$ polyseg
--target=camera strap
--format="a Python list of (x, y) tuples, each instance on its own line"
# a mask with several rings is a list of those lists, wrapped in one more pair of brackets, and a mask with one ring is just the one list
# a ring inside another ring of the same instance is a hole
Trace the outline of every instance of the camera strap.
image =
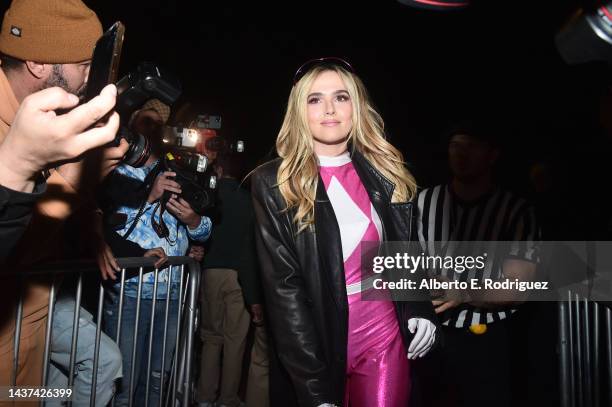
[[(167, 238), (169, 235), (169, 231), (166, 224), (163, 220), (164, 208), (161, 201), (159, 201), (154, 208), (151, 215), (151, 222), (152, 226), (159, 238)], [(155, 219), (155, 214), (159, 208), (160, 212), (160, 222), (158, 223)]]
[(137, 214), (126, 233), (121, 237), (127, 240), (135, 228), (143, 214), (147, 202), (148, 196), (153, 186), (153, 182), (157, 176), (160, 172), (162, 168), (161, 162), (158, 162), (154, 168), (149, 172), (143, 181), (143, 185), (145, 186), (145, 197), (140, 206)]
[[(159, 237), (164, 239), (172, 246), (176, 243), (177, 239), (170, 239), (170, 232), (163, 218), (165, 210), (165, 206), (169, 195), (164, 195), (156, 205), (154, 209), (151, 214), (151, 223), (153, 228)], [(160, 213), (159, 216), (160, 221), (158, 223), (155, 219), (155, 214), (159, 208)], [(176, 235), (178, 239), (178, 221), (176, 224)]]
[(129, 228), (123, 236), (122, 234), (122, 238), (127, 240), (135, 228), (138, 223), (144, 212), (144, 208), (145, 208), (147, 200), (145, 199), (142, 203), (136, 216), (132, 222)]

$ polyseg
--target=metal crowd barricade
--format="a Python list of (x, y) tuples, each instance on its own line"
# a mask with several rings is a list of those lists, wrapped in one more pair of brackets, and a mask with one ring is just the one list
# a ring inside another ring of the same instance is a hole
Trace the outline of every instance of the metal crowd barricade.
[[(177, 316), (169, 315), (170, 305), (170, 293), (163, 299), (156, 299), (159, 269), (153, 269), (156, 258), (139, 258), (116, 259), (120, 267), (120, 285), (117, 334), (115, 340), (121, 337), (121, 330), (126, 328), (122, 323), (126, 277), (128, 270), (138, 269), (139, 280), (135, 321), (139, 321), (140, 313), (143, 274), (150, 271), (154, 273), (154, 288), (148, 345), (145, 354), (147, 358), (147, 375), (145, 393), (147, 406), (150, 387), (150, 376), (152, 360), (153, 329), (156, 318), (163, 318), (164, 323), (161, 367), (160, 372), (165, 372), (166, 367), (171, 366), (169, 379), (164, 384), (164, 373), (161, 374), (159, 406), (190, 406), (192, 402), (192, 366), (200, 271), (199, 263), (188, 257), (169, 257), (163, 268), (169, 267), (168, 281), (171, 282), (173, 273), (180, 273), (179, 300)], [(51, 264), (28, 273), (18, 274), (22, 284), (32, 274), (53, 276), (53, 283), (50, 287), (41, 383), (45, 386), (49, 378), (54, 306), (58, 292), (57, 285), (58, 276), (78, 273), (77, 281), (68, 378), (68, 388), (74, 385), (76, 348), (79, 335), (79, 323), (84, 273), (100, 273), (98, 266), (92, 261), (76, 261)], [(98, 292), (97, 311), (94, 316), (96, 325), (95, 344), (93, 352), (93, 367), (91, 392), (89, 406), (95, 406), (97, 381), (105, 290), (105, 284), (101, 281)], [(11, 378), (11, 385), (16, 386), (19, 358), (19, 349), (22, 324), (23, 300), (20, 294), (16, 310), (13, 364)], [(166, 348), (168, 341), (168, 323), (170, 318), (177, 318), (175, 349), (171, 360), (165, 360)], [(135, 378), (135, 363), (131, 363), (131, 372), (122, 371), (124, 378), (129, 377), (129, 406), (136, 404), (133, 397)], [(138, 330), (138, 322), (134, 328), (134, 341), (130, 344), (120, 344), (120, 346), (130, 346), (132, 361), (135, 361), (136, 352), (145, 350), (136, 349)], [(160, 301), (165, 301), (165, 311), (162, 316), (155, 313), (155, 304)]]
[(602, 303), (589, 300), (587, 291), (580, 289), (566, 291), (558, 304), (559, 352), (559, 369), (560, 399), (561, 407), (600, 407), (612, 405), (612, 312), (610, 303)]

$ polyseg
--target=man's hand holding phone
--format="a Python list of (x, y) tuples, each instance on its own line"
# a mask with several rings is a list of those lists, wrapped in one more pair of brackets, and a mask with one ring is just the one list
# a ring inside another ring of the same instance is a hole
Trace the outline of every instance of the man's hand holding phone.
[[(117, 91), (115, 85), (107, 85), (100, 94), (84, 104), (77, 106), (79, 102), (77, 97), (57, 87), (46, 89), (35, 93), (25, 98), (16, 114), (9, 132), (0, 146), (0, 184), (15, 191), (32, 192), (35, 178), (39, 172), (53, 163), (75, 158), (89, 150), (106, 144), (114, 139), (119, 127), (119, 115), (113, 112), (106, 121), (93, 126), (115, 106)], [(58, 115), (55, 110), (72, 109), (67, 113)]]

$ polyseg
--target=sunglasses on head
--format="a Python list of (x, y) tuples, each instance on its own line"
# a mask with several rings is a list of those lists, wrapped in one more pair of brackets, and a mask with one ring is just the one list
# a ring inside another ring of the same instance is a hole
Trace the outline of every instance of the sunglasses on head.
[(310, 71), (313, 67), (321, 65), (333, 65), (338, 66), (352, 73), (355, 73), (354, 68), (348, 62), (341, 58), (337, 57), (321, 57), (323, 58), (318, 58), (307, 61), (303, 65), (299, 67), (294, 76), (293, 82), (294, 86), (306, 73)]

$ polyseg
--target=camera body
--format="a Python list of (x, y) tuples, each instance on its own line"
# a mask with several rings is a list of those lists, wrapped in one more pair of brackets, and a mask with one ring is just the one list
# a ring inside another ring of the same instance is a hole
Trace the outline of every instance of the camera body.
[(194, 128), (172, 127), (167, 127), (163, 139), (165, 151), (163, 159), (163, 168), (167, 171), (171, 171), (177, 174), (174, 179), (181, 187), (181, 197), (189, 203), (196, 213), (201, 213), (214, 205), (214, 190), (216, 186), (216, 178), (210, 166), (211, 161), (202, 149), (202, 136), (199, 130)]
[(141, 62), (135, 71), (130, 73), (118, 81), (117, 86), (118, 92), (116, 110), (120, 116), (122, 125), (112, 145), (118, 146), (123, 137), (129, 144), (129, 148), (124, 159), (125, 163), (134, 167), (139, 167), (145, 164), (151, 153), (151, 144), (149, 139), (143, 135), (132, 132), (127, 126), (130, 116), (147, 101), (156, 98), (168, 105), (174, 104), (181, 94), (182, 90), (180, 81), (154, 64), (147, 62)]
[[(244, 150), (244, 141), (241, 140), (229, 141), (224, 138), (217, 135), (216, 130), (210, 127), (187, 128), (185, 127), (168, 127), (165, 132), (163, 140), (166, 145), (171, 145), (180, 146), (186, 148), (191, 148), (198, 153), (208, 155), (212, 153), (217, 154), (236, 153), (234, 152), (242, 153)], [(215, 121), (215, 125), (221, 122), (221, 118), (217, 116), (219, 121)]]
[(182, 92), (182, 88), (179, 80), (175, 77), (154, 64), (149, 62), (141, 62), (135, 71), (130, 73), (119, 80), (116, 85), (118, 93), (116, 109), (120, 116), (127, 118), (148, 100), (155, 98), (168, 105), (173, 105), (180, 96)]
[(198, 115), (196, 119), (195, 124), (197, 128), (204, 129), (214, 129), (216, 130), (221, 128), (222, 121), (221, 116), (217, 116), (213, 115), (204, 114), (202, 115)]
[[(163, 158), (163, 167), (165, 171), (171, 171), (177, 174), (172, 179), (180, 185), (182, 192), (180, 197), (187, 201), (195, 212), (202, 215), (204, 211), (214, 205), (214, 188), (216, 185), (216, 179), (213, 175), (209, 175), (206, 170), (208, 169), (208, 160), (206, 156), (180, 149), (173, 149), (173, 151), (166, 153)], [(170, 198), (170, 193), (166, 192), (162, 198), (162, 205)]]
[(181, 196), (188, 202), (196, 212), (201, 214), (204, 210), (214, 205), (214, 195), (213, 191), (216, 187), (216, 177), (210, 165), (218, 154), (228, 154), (244, 151), (244, 142), (240, 140), (230, 142), (217, 135), (216, 130), (220, 129), (222, 121), (220, 116), (206, 115), (199, 115), (193, 123), (198, 127), (167, 127), (164, 133), (163, 142), (166, 152), (164, 156), (164, 168), (168, 171), (172, 171), (176, 173), (175, 181), (181, 185), (182, 192)]

